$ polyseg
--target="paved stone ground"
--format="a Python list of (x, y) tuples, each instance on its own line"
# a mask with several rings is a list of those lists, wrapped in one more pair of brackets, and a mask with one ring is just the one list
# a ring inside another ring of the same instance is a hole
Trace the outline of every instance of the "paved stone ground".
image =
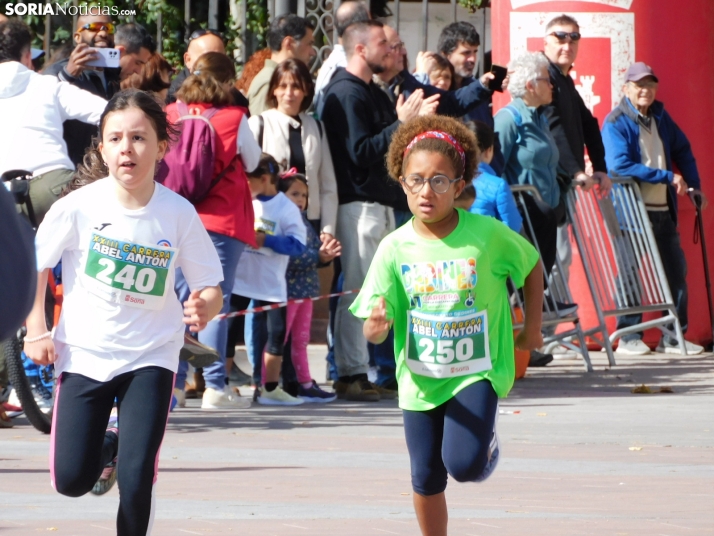
[[(447, 493), (450, 510), (450, 536), (525, 535), (714, 535), (714, 355), (684, 357), (660, 354), (637, 358), (620, 357), (618, 366), (610, 369), (603, 354), (593, 354), (596, 373), (585, 374), (579, 362), (560, 359), (544, 369), (532, 369), (501, 405), (499, 425), (503, 459), (492, 479), (480, 485), (450, 483)], [(232, 534), (289, 535), (419, 535), (411, 504), (408, 461), (397, 402), (327, 404), (275, 409), (257, 406), (245, 411), (202, 413), (196, 401), (189, 401), (189, 408), (172, 413), (161, 456), (155, 536)], [(18, 417), (15, 428), (0, 431), (0, 535), (26, 535), (51, 532), (61, 535), (111, 535), (118, 501), (116, 488), (104, 497), (63, 498), (52, 491), (47, 468), (48, 440)], [(311, 348), (313, 375), (322, 377), (324, 348)], [(671, 386), (674, 394), (631, 395), (631, 388), (644, 383), (654, 391)]]

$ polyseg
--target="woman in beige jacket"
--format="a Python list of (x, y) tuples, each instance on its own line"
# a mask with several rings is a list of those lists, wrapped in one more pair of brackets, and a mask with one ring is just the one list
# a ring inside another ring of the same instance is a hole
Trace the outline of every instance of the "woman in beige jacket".
[(249, 123), (251, 130), (264, 151), (274, 157), (284, 171), (293, 168), (307, 177), (309, 189), (307, 216), (323, 240), (334, 237), (338, 204), (336, 180), (329, 146), (321, 123), (305, 113), (313, 99), (314, 85), (307, 66), (299, 60), (289, 59), (278, 65), (271, 79), (268, 92), (267, 103), (270, 109), (257, 116), (250, 117)]

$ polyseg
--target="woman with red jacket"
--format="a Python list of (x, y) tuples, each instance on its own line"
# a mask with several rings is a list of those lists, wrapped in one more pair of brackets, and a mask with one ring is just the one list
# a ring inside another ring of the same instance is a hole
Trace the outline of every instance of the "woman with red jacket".
[[(212, 106), (219, 109), (209, 120), (216, 133), (215, 166), (214, 173), (216, 177), (228, 167), (230, 168), (211, 189), (205, 198), (196, 204), (196, 209), (216, 248), (223, 268), (223, 281), (220, 285), (224, 300), (222, 313), (227, 313), (237, 264), (246, 245), (256, 247), (252, 201), (246, 174), (257, 166), (261, 151), (248, 126), (246, 108), (235, 106), (230, 92), (236, 75), (233, 61), (224, 54), (209, 51), (195, 62), (192, 73), (185, 81), (176, 95), (178, 100), (187, 105), (190, 114), (200, 115)], [(231, 393), (226, 386), (226, 357), (227, 325), (225, 320), (211, 322), (199, 335), (200, 342), (219, 351), (220, 360), (204, 368), (203, 374), (206, 385), (201, 409), (244, 408), (250, 406), (250, 401)], [(175, 395), (181, 407), (185, 404), (184, 388), (188, 363), (182, 361), (176, 377)], [(178, 123), (179, 115), (178, 102), (168, 105), (166, 112), (170, 122)], [(177, 277), (177, 288), (180, 294), (189, 294), (182, 278)]]

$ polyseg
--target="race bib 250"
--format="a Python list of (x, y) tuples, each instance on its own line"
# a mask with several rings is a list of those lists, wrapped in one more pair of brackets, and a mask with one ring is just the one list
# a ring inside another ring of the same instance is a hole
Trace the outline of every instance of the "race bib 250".
[(84, 273), (83, 284), (89, 291), (110, 302), (146, 309), (162, 309), (167, 291), (167, 281), (177, 252), (176, 248), (141, 244), (112, 239), (97, 233), (92, 233)]
[(451, 313), (437, 314), (426, 314), (413, 310), (408, 314), (408, 328), (406, 350), (406, 363), (412, 373), (433, 378), (448, 378), (468, 375), (488, 370), (492, 367), (489, 348), (487, 318), (487, 311), (482, 311), (460, 316)]

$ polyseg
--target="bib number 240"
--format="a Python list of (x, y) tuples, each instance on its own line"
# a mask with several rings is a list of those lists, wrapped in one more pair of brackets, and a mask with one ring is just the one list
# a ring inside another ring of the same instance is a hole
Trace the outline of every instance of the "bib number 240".
[(157, 275), (154, 269), (147, 267), (139, 268), (137, 272), (137, 266), (130, 264), (125, 264), (115, 275), (116, 269), (116, 263), (110, 259), (106, 258), (100, 258), (97, 262), (102, 268), (96, 275), (96, 279), (110, 286), (116, 286), (117, 282), (126, 290), (134, 291), (142, 293), (151, 293), (156, 283)]

